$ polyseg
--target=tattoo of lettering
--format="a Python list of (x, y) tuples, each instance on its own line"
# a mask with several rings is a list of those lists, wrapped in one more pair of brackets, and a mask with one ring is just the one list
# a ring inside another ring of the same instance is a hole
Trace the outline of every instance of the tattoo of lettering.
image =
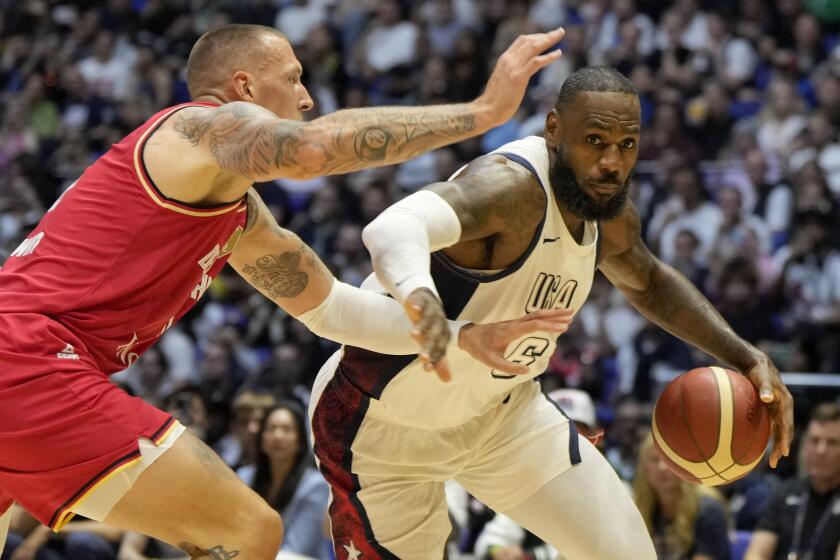
[(173, 115), (173, 129), (194, 146), (206, 142), (219, 167), (236, 174), (252, 179), (281, 176), (285, 167), (291, 176), (304, 174), (318, 175), (349, 172), (376, 165), (397, 163), (438, 147), (469, 137), (476, 127), (474, 114), (468, 113), (465, 105), (443, 105), (427, 107), (376, 108), (340, 111), (309, 123), (277, 119), (273, 113), (249, 103), (235, 102), (213, 109), (186, 109)]
[(247, 265), (242, 269), (253, 285), (264, 292), (272, 299), (282, 297), (294, 297), (300, 294), (307, 286), (309, 282), (309, 275), (299, 269), (304, 248), (297, 251), (288, 251), (278, 255), (265, 255), (256, 260), (256, 266)]
[(240, 554), (238, 550), (225, 550), (222, 545), (218, 545), (206, 550), (189, 543), (181, 542), (178, 547), (189, 555), (191, 559), (201, 559), (208, 558), (211, 560), (228, 560), (236, 557)]

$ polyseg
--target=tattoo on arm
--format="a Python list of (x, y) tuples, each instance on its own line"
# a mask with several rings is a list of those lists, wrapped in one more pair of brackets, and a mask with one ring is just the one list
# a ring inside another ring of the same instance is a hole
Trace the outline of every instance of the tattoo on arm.
[(187, 553), (191, 559), (204, 559), (206, 558), (212, 560), (228, 560), (236, 557), (240, 554), (238, 550), (226, 550), (221, 544), (205, 550), (186, 542), (181, 542), (178, 547)]
[(278, 255), (265, 255), (256, 260), (256, 266), (246, 265), (242, 268), (242, 272), (248, 276), (250, 283), (267, 294), (273, 299), (282, 297), (289, 298), (299, 295), (307, 286), (309, 282), (309, 275), (299, 269), (304, 251), (302, 246), (299, 251), (288, 251)]
[(473, 136), (476, 128), (475, 119), (468, 105), (442, 105), (430, 107), (389, 107), (343, 110), (308, 123), (279, 119), (271, 112), (250, 103), (233, 102), (214, 109), (188, 109), (177, 112), (173, 118), (173, 130), (196, 146), (206, 142), (219, 167), (252, 180), (282, 177), (302, 177), (349, 172), (373, 166), (401, 162), (427, 151)]

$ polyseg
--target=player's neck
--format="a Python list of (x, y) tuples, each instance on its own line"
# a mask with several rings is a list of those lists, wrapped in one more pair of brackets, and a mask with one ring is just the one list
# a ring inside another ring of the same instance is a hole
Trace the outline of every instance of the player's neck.
[(562, 205), (558, 203), (557, 205), (567, 229), (578, 244), (582, 242), (584, 230), (584, 220), (573, 213)]
[(203, 95), (198, 96), (191, 101), (195, 102), (212, 103), (218, 105), (224, 105), (227, 101), (223, 99), (219, 96), (215, 94), (208, 93)]

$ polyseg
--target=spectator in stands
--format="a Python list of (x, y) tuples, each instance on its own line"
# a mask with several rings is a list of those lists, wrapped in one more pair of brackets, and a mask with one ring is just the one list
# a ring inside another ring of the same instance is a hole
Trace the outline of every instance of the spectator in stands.
[(768, 173), (767, 159), (760, 149), (754, 148), (747, 151), (744, 155), (744, 169), (750, 184), (754, 190), (757, 198), (752, 212), (764, 220), (770, 231), (774, 250), (787, 241), (789, 236), (793, 212), (793, 192), (787, 184), (777, 181), (772, 181)]
[(256, 465), (243, 467), (237, 473), (243, 481), (252, 488), (280, 513), (284, 521), (285, 537), (281, 550), (318, 558), (324, 553), (322, 527), (328, 501), (329, 491), (327, 483), (313, 465), (307, 441), (306, 416), (303, 408), (294, 401), (282, 401), (267, 411), (257, 437), (259, 448)]
[(682, 480), (673, 473), (653, 444), (652, 438), (649, 434), (641, 445), (637, 470), (633, 485), (635, 500), (654, 542), (658, 559), (663, 560), (730, 560), (726, 507), (721, 497), (715, 490)]
[(681, 230), (690, 230), (700, 242), (700, 254), (703, 258), (708, 254), (720, 225), (722, 217), (720, 208), (710, 201), (703, 185), (702, 176), (696, 168), (688, 165), (675, 169), (670, 178), (671, 194), (667, 200), (658, 206), (648, 229), (648, 239), (650, 244), (657, 247), (661, 259), (667, 263), (672, 263), (675, 255), (675, 238)]
[(214, 449), (232, 469), (237, 470), (244, 466), (256, 464), (258, 435), (267, 411), (275, 405), (275, 397), (268, 393), (262, 393), (244, 390), (234, 399), (232, 407), (233, 414), (228, 433), (215, 443)]
[(834, 560), (840, 552), (840, 468), (840, 407), (835, 403), (825, 403), (816, 407), (812, 412), (802, 444), (802, 455), (803, 477), (787, 481), (775, 491), (761, 519), (758, 523), (744, 560), (786, 560), (817, 559)]

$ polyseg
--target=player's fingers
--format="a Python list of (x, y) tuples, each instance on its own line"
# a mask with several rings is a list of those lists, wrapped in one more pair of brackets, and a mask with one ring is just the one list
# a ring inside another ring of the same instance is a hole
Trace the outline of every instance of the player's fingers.
[(768, 376), (765, 371), (761, 378), (761, 382), (759, 390), (760, 397), (763, 403), (771, 403), (775, 401), (775, 396), (772, 385)]
[(527, 68), (529, 73), (533, 74), (548, 65), (561, 58), (563, 53), (559, 48), (548, 53), (532, 58), (529, 62)]
[(568, 330), (570, 322), (561, 320), (539, 320), (535, 321), (530, 321), (516, 324), (512, 330), (513, 337), (517, 337), (535, 332), (544, 332), (562, 334)]
[(511, 375), (522, 375), (527, 374), (529, 370), (526, 366), (509, 361), (504, 358), (501, 352), (497, 352), (489, 350), (481, 354), (481, 361), (496, 370)]
[(443, 358), (434, 365), (434, 370), (441, 381), (445, 383), (449, 382), (451, 379), (451, 373), (449, 369), (448, 360), (445, 359), (447, 358)]
[(550, 320), (557, 319), (564, 319), (566, 318), (571, 319), (574, 315), (574, 310), (566, 308), (556, 309), (542, 310), (530, 313), (522, 319), (526, 321), (546, 319)]
[(551, 31), (544, 33), (537, 33), (526, 36), (529, 40), (529, 46), (535, 54), (542, 52), (561, 41), (565, 35), (565, 30), (563, 27), (559, 27)]
[(418, 303), (409, 302), (405, 304), (406, 313), (412, 323), (416, 323), (421, 318), (422, 314), (422, 308)]

